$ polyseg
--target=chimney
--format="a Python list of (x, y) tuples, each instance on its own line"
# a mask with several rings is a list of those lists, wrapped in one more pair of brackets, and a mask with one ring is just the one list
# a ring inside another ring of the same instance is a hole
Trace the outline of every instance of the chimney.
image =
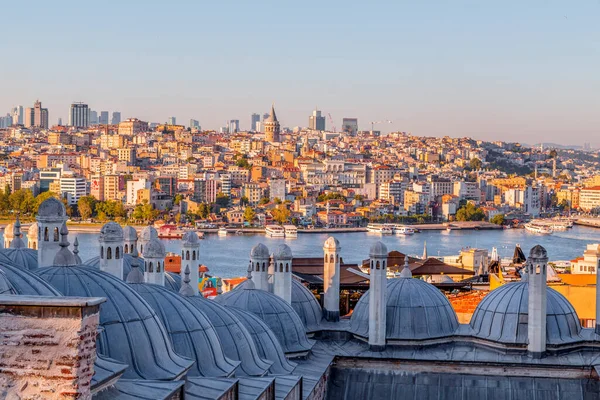
[(269, 274), (270, 258), (269, 251), (267, 247), (261, 243), (259, 243), (252, 248), (250, 255), (251, 275), (256, 289), (259, 289), (269, 291), (269, 285), (268, 278)]
[(387, 273), (387, 247), (381, 242), (377, 242), (371, 247), (369, 256), (370, 258), (370, 277), (369, 300), (369, 339), (368, 337), (369, 348), (373, 351), (381, 351), (385, 350), (386, 344), (386, 302), (387, 280), (386, 271)]
[(548, 261), (547, 252), (544, 247), (537, 245), (531, 249), (527, 263), (528, 295), (528, 352), (531, 358), (541, 358), (546, 350), (546, 325), (547, 303), (547, 263)]
[(292, 252), (288, 245), (282, 244), (276, 248), (273, 254), (273, 293), (283, 299), (291, 305), (292, 273)]
[(339, 309), (340, 285), (340, 254), (341, 247), (338, 240), (333, 237), (329, 237), (325, 242), (323, 249), (324, 251), (324, 271), (323, 275), (324, 285), (323, 292), (324, 290), (323, 315), (329, 321), (339, 321), (340, 312)]
[(182, 280), (186, 278), (186, 271), (188, 271), (187, 277), (191, 283), (190, 285), (195, 295), (199, 295), (199, 290), (198, 286), (199, 280), (199, 265), (200, 245), (200, 241), (197, 234), (192, 231), (187, 231), (182, 238), (182, 250), (181, 269), (180, 273)]

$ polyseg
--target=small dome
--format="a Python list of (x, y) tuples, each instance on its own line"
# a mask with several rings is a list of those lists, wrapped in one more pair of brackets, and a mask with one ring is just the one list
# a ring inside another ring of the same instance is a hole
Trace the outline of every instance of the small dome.
[(273, 253), (273, 255), (274, 259), (281, 260), (291, 260), (293, 257), (291, 249), (288, 245), (284, 244), (279, 244), (275, 249)]
[(154, 227), (150, 226), (146, 226), (141, 232), (139, 236), (139, 239), (143, 241), (147, 242), (153, 239), (158, 239), (158, 233), (157, 231)]
[[(526, 345), (528, 341), (528, 281), (522, 281), (503, 285), (489, 293), (478, 305), (469, 324), (474, 331), (474, 336), (479, 338), (502, 343)], [(581, 340), (580, 334), (581, 328), (577, 314), (573, 307), (563, 295), (551, 288), (547, 288), (547, 301), (546, 334), (548, 344), (554, 345), (574, 342)]]
[(546, 249), (543, 246), (539, 245), (535, 245), (530, 251), (529, 257), (532, 258), (546, 258), (548, 257)]
[(47, 267), (38, 269), (38, 275), (60, 290), (65, 296), (84, 297), (104, 297), (108, 300), (100, 306), (100, 326), (103, 328), (98, 336), (97, 343), (98, 352), (113, 359), (126, 363), (128, 367), (123, 375), (124, 379), (145, 379), (168, 380), (177, 379), (192, 367), (193, 361), (176, 354), (172, 346), (169, 336), (153, 308), (128, 284), (110, 274), (83, 266), (71, 266), (67, 267)]
[(157, 258), (164, 259), (166, 255), (165, 247), (163, 243), (158, 238), (154, 238), (147, 242), (144, 247), (143, 252), (143, 258)]
[(124, 241), (136, 241), (138, 237), (136, 229), (129, 225), (126, 225), (122, 228), (123, 232), (123, 237)]
[(195, 245), (199, 244), (199, 238), (195, 231), (187, 231), (183, 234), (182, 239), (182, 241), (184, 245)]
[(28, 231), (27, 236), (29, 240), (34, 239), (38, 239), (38, 223), (36, 222), (32, 223), (28, 229)]
[(235, 316), (236, 316), (249, 332), (255, 344), (260, 357), (273, 363), (268, 371), (274, 375), (286, 375), (292, 373), (297, 364), (288, 360), (280, 343), (277, 337), (266, 323), (252, 313), (236, 308), (232, 307), (227, 309)]
[(305, 327), (307, 332), (312, 332), (318, 330), (320, 322), (322, 318), (322, 309), (312, 292), (301, 283), (295, 279), (292, 279), (292, 306), (299, 316)]
[(387, 248), (382, 242), (378, 241), (372, 245), (369, 252), (369, 256), (372, 257), (387, 257), (388, 253)]
[[(422, 340), (452, 336), (458, 327), (458, 322), (455, 312), (446, 297), (434, 286), (418, 279), (406, 278), (402, 279), (390, 279), (387, 283), (386, 308), (386, 340)], [(362, 337), (368, 337), (369, 323), (369, 290), (360, 299), (355, 308), (351, 318), (350, 331), (355, 334)]]
[(338, 250), (341, 249), (340, 243), (335, 237), (331, 236), (325, 241), (324, 245), (324, 249), (334, 250)]
[(54, 197), (50, 197), (41, 203), (38, 209), (37, 216), (44, 218), (66, 218), (66, 212), (64, 204), (58, 199)]
[(23, 295), (46, 296), (61, 296), (61, 293), (37, 275), (18, 264), (14, 264), (7, 258), (5, 254), (0, 254), (4, 260), (0, 260), (0, 271), (4, 272), (6, 277), (13, 287), (17, 294)]
[(118, 223), (114, 222), (108, 222), (101, 227), (99, 241), (122, 241), (124, 237), (124, 233), (122, 227)]
[(251, 250), (250, 255), (251, 258), (263, 259), (267, 259), (270, 258), (269, 250), (268, 249), (264, 244), (260, 243), (256, 244)]
[(4, 229), (4, 233), (3, 235), (5, 239), (12, 239), (14, 236), (14, 225), (13, 223), (9, 223)]
[(216, 331), (224, 350), (226, 356), (230, 358), (241, 362), (239, 369), (236, 371), (236, 375), (259, 376), (265, 375), (273, 363), (261, 358), (254, 342), (250, 334), (237, 317), (232, 314), (229, 310), (220, 304), (212, 300), (206, 299), (202, 296), (186, 296), (185, 298), (196, 308), (204, 313)]
[(39, 251), (27, 248), (22, 247), (18, 248), (0, 249), (0, 253), (1, 253), (14, 264), (32, 271), (38, 268), (38, 252)]
[(264, 321), (278, 338), (286, 354), (291, 354), (308, 353), (312, 348), (315, 343), (307, 338), (305, 328), (299, 316), (289, 304), (279, 297), (266, 291), (257, 289), (244, 289), (242, 290), (234, 290), (216, 297), (214, 300), (228, 307), (236, 307), (253, 313)]
[(227, 377), (233, 374), (239, 363), (229, 359), (224, 354), (222, 345), (212, 324), (205, 314), (193, 306), (183, 297), (159, 285), (141, 283), (129, 284), (154, 310), (164, 326), (173, 344), (174, 351), (195, 361), (195, 362), (188, 374), (192, 376), (217, 377)]

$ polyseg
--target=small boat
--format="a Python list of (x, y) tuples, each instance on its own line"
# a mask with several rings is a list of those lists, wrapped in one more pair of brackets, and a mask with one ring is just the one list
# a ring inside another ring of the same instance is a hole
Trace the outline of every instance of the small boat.
[(218, 232), (218, 236), (223, 237), (227, 236), (228, 232), (226, 228), (222, 227), (220, 229), (219, 227), (217, 234)]
[(452, 228), (451, 227), (447, 227), (446, 230), (449, 234), (452, 230)]
[(544, 225), (533, 223), (528, 223), (524, 225), (524, 226), (527, 231), (532, 233), (539, 234), (548, 235), (553, 233), (553, 230), (551, 226)]
[(413, 235), (415, 233), (413, 228), (407, 226), (401, 225), (396, 225), (394, 229), (396, 235), (401, 236)]
[(383, 224), (369, 224), (367, 227), (367, 232), (380, 234), (383, 235), (390, 235), (394, 232), (391, 226)]
[(241, 230), (236, 230), (235, 234), (238, 235), (243, 235), (243, 231)]
[(285, 232), (284, 228), (278, 225), (270, 225), (266, 226), (265, 231), (267, 237), (278, 238), (284, 238), (285, 236)]
[(284, 230), (285, 238), (297, 238), (298, 234), (298, 231), (296, 226), (292, 225), (285, 225), (283, 226)]

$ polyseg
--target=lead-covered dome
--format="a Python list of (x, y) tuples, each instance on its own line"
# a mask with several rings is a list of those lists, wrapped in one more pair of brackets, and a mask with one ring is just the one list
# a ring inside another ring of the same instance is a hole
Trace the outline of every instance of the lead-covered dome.
[(305, 328), (300, 318), (293, 308), (289, 304), (279, 297), (263, 290), (254, 289), (247, 285), (244, 289), (236, 290), (231, 291), (216, 297), (214, 300), (228, 307), (236, 307), (251, 312), (263, 320), (273, 332), (279, 340), (286, 354), (291, 356), (307, 354), (313, 347), (314, 341), (307, 339)]
[(34, 273), (26, 269), (22, 266), (15, 264), (7, 260), (7, 261), (0, 260), (0, 271), (2, 271), (15, 290), (17, 294), (23, 295), (44, 296), (61, 296), (61, 293), (54, 287)]
[(129, 225), (126, 225), (122, 228), (123, 232), (123, 237), (124, 241), (136, 241), (137, 239), (137, 233), (136, 229)]
[(369, 256), (372, 257), (387, 257), (388, 253), (387, 248), (382, 242), (378, 241), (372, 245), (369, 252)]
[(64, 204), (61, 201), (54, 197), (50, 197), (41, 203), (38, 209), (37, 216), (43, 218), (50, 217), (48, 218), (62, 217), (66, 217), (66, 212)]
[(16, 295), (18, 294), (6, 276), (4, 272), (0, 270), (0, 294), (5, 295)]
[(158, 239), (158, 233), (156, 229), (154, 227), (150, 226), (146, 226), (141, 232), (139, 238), (140, 240), (145, 241), (149, 241), (153, 239)]
[(288, 245), (284, 244), (279, 244), (275, 249), (273, 253), (273, 255), (274, 259), (281, 260), (285, 260), (292, 259), (293, 257), (291, 248)]
[(114, 222), (108, 222), (101, 227), (99, 238), (102, 241), (122, 241), (124, 238), (124, 233), (122, 227), (118, 223)]
[(331, 236), (325, 241), (324, 246), (324, 248), (330, 250), (337, 250), (341, 249), (340, 243), (335, 237)]
[(225, 357), (221, 343), (214, 328), (206, 315), (191, 304), (183, 297), (159, 285), (140, 283), (130, 283), (131, 287), (152, 307), (165, 327), (173, 345), (174, 350), (179, 354), (190, 358), (196, 361), (188, 373), (192, 376), (217, 377), (228, 377), (232, 375), (240, 363)]
[(268, 259), (270, 256), (268, 248), (263, 244), (259, 243), (253, 247), (252, 248), (250, 253), (250, 257), (253, 258)]
[(163, 243), (157, 238), (152, 239), (146, 243), (143, 250), (143, 254), (142, 254), (144, 258), (157, 258), (164, 259), (166, 255), (165, 247)]
[(64, 267), (49, 267), (38, 269), (38, 273), (41, 277), (61, 291), (65, 296), (84, 297), (104, 297), (108, 300), (100, 307), (100, 325), (102, 329), (98, 337), (97, 346), (99, 353), (129, 365), (122, 377), (128, 379), (145, 379), (168, 380), (178, 379), (192, 367), (193, 361), (176, 354), (166, 331), (155, 311), (139, 294), (123, 281), (109, 274), (85, 266), (66, 266)]
[(38, 267), (38, 252), (35, 250), (23, 247), (18, 248), (13, 248), (5, 249), (1, 250), (2, 255), (9, 260), (14, 264), (19, 266), (25, 268), (30, 271), (36, 270)]
[[(526, 345), (528, 341), (528, 281), (522, 281), (503, 285), (492, 291), (479, 303), (470, 321), (470, 325), (474, 332), (475, 337), (505, 344), (511, 344)], [(555, 345), (574, 342), (581, 340), (580, 334), (581, 328), (577, 314), (573, 307), (562, 294), (553, 289), (548, 287), (547, 294), (546, 336), (548, 345)]]
[(293, 308), (299, 316), (305, 327), (307, 332), (313, 332), (319, 329), (319, 324), (322, 318), (322, 309), (312, 292), (301, 283), (293, 278), (292, 281), (292, 297), (291, 295), (292, 302), (291, 304)]
[[(446, 297), (434, 286), (418, 279), (408, 278), (389, 279), (387, 283), (386, 308), (386, 340), (424, 340), (452, 336), (458, 327), (458, 322), (455, 312)], [(355, 308), (351, 318), (350, 331), (355, 334), (362, 337), (368, 337), (369, 325), (369, 292), (367, 291), (360, 299)]]
[(182, 241), (184, 245), (196, 245), (198, 244), (200, 240), (196, 232), (192, 231), (187, 231), (183, 234), (182, 239)]

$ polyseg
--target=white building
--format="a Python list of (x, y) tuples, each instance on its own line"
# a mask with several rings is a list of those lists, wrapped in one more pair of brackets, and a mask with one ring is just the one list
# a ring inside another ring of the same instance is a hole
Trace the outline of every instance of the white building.
[(600, 244), (596, 243), (594, 244), (588, 244), (583, 256), (576, 259), (571, 262), (571, 274), (596, 274), (598, 266), (600, 259)]
[(64, 176), (60, 178), (60, 190), (63, 196), (67, 195), (66, 196), (69, 205), (76, 205), (79, 199), (84, 196), (88, 195), (87, 184), (86, 179), (82, 177), (66, 177)]
[(284, 202), (287, 194), (286, 185), (286, 181), (283, 179), (272, 179), (269, 181), (270, 197), (271, 202), (276, 198), (280, 199), (280, 200)]
[(134, 205), (138, 203), (138, 191), (142, 189), (148, 189), (150, 186), (150, 182), (146, 179), (142, 178), (137, 180), (131, 180), (127, 182), (126, 197), (126, 205)]

